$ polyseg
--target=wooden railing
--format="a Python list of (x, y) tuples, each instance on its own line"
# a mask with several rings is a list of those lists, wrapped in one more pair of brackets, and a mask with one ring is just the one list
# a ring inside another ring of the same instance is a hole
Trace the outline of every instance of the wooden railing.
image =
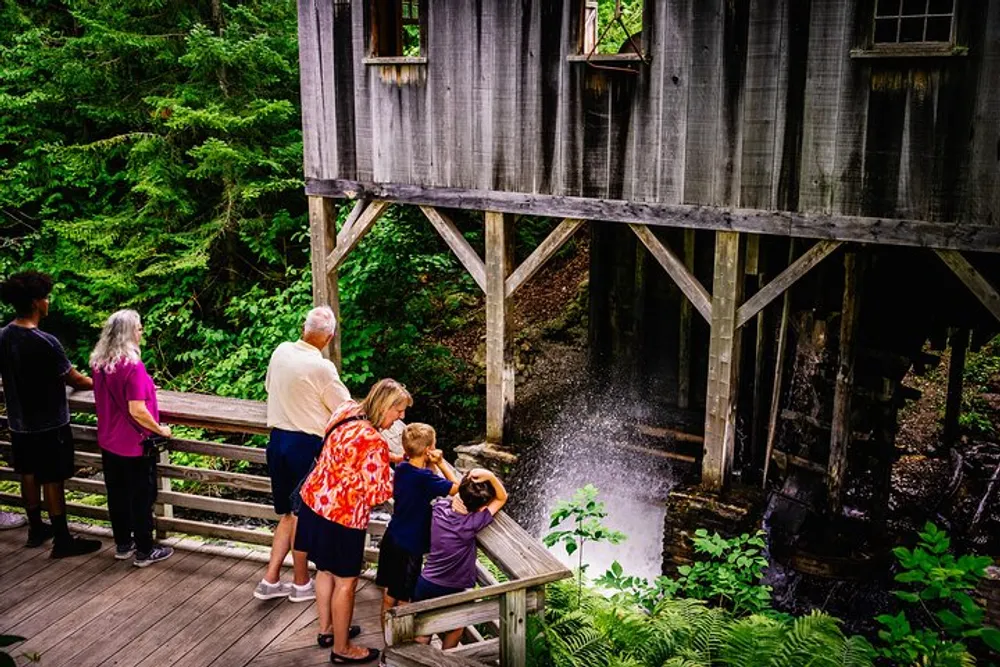
[[(388, 612), (386, 622), (387, 663), (409, 665), (468, 665), (474, 661), (498, 661), (504, 667), (525, 665), (526, 615), (543, 609), (545, 584), (571, 576), (567, 569), (510, 517), (501, 511), (490, 526), (479, 534), (478, 542), (481, 552), (507, 580), (501, 582), (485, 566), (478, 567), (479, 588), (443, 598), (401, 606)], [(173, 464), (165, 457), (158, 467), (161, 484), (154, 514), (158, 533), (172, 532), (269, 546), (272, 532), (206, 520), (175, 518), (173, 508), (183, 508), (216, 515), (272, 521), (276, 518), (271, 504), (211, 496), (206, 493), (219, 486), (269, 496), (271, 483), (267, 476)], [(160, 391), (158, 398), (162, 422), (190, 426), (218, 432), (256, 434), (267, 433), (265, 409), (263, 403), (196, 394)], [(170, 450), (265, 466), (267, 456), (262, 448), (176, 438), (169, 440)], [(75, 423), (73, 427), (77, 466), (99, 471), (101, 462), (95, 427)], [(467, 627), (462, 644), (447, 655), (435, 649), (409, 645), (418, 636), (456, 628)], [(66, 490), (105, 495), (104, 482), (79, 475), (67, 481)], [(66, 510), (72, 515), (108, 521), (107, 507), (69, 502)], [(386, 521), (371, 521), (365, 555), (367, 562), (377, 562), (378, 550), (373, 545), (386, 530)], [(76, 392), (70, 395), (71, 410), (78, 413), (94, 413), (92, 392)], [(205, 493), (173, 491), (169, 480), (197, 481)], [(0, 436), (0, 458), (10, 461), (10, 439)], [(0, 491), (0, 504), (20, 505), (20, 496)], [(9, 467), (0, 467), (0, 480), (18, 480), (18, 475)], [(0, 429), (6, 432), (6, 419), (0, 416)], [(474, 625), (485, 625), (485, 633), (474, 629)]]

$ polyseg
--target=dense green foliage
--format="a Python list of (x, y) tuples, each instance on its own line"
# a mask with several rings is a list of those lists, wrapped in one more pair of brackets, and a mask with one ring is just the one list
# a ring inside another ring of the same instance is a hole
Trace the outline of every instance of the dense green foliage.
[[(277, 342), (295, 338), (311, 299), (306, 204), (303, 194), (295, 3), (288, 0), (253, 0), (246, 2), (151, 0), (115, 3), (104, 0), (16, 0), (0, 6), (0, 276), (26, 266), (50, 272), (57, 280), (48, 327), (63, 339), (76, 363), (83, 364), (104, 318), (116, 308), (134, 307), (144, 315), (147, 333), (146, 362), (160, 383), (171, 388), (261, 399), (267, 358)], [(475, 374), (431, 340), (445, 327), (461, 325), (474, 288), (417, 210), (392, 209), (348, 261), (341, 274), (345, 380), (354, 393), (363, 394), (373, 378), (391, 374), (408, 384), (418, 398), (415, 414), (446, 430), (473, 423), (480, 405)]]
[(984, 610), (970, 595), (984, 575), (985, 568), (992, 563), (992, 558), (964, 555), (957, 558), (950, 553), (950, 538), (932, 523), (928, 523), (919, 535), (920, 541), (913, 550), (899, 546), (894, 551), (902, 570), (895, 578), (896, 582), (906, 585), (906, 590), (894, 590), (894, 595), (906, 604), (906, 609), (894, 615), (882, 615), (877, 618), (884, 628), (878, 634), (885, 644), (880, 654), (898, 664), (916, 664), (938, 667), (957, 667), (974, 663), (966, 648), (967, 641), (982, 641), (992, 650), (1000, 650), (1000, 630), (984, 625)]
[(698, 599), (729, 610), (736, 616), (768, 612), (771, 606), (771, 587), (761, 582), (768, 562), (764, 555), (764, 533), (745, 534), (729, 539), (699, 528), (692, 538), (694, 549), (699, 559), (689, 565), (679, 566), (677, 578), (661, 576), (650, 582), (642, 578), (626, 575), (618, 562), (614, 562), (610, 570), (594, 582), (598, 585), (623, 595), (627, 599), (652, 613), (664, 599), (677, 598)]
[(548, 586), (544, 621), (531, 618), (529, 625), (529, 664), (535, 667), (658, 667), (787, 666), (842, 667), (871, 665), (875, 653), (868, 642), (859, 636), (845, 637), (836, 619), (817, 612), (800, 618), (787, 618), (755, 614), (740, 618), (719, 607), (709, 607), (703, 601), (665, 598), (652, 610), (645, 610), (619, 597), (608, 598), (586, 588), (580, 604), (575, 585), (560, 583)]

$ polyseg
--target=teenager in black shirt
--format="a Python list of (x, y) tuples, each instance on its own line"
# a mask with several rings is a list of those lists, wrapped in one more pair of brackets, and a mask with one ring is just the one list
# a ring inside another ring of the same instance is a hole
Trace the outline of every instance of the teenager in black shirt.
[[(0, 330), (0, 369), (12, 445), (14, 470), (21, 474), (22, 495), (29, 522), (28, 547), (36, 547), (53, 537), (52, 558), (58, 558), (92, 553), (101, 547), (100, 542), (72, 536), (68, 531), (65, 507), (64, 481), (74, 475), (74, 453), (65, 386), (83, 390), (93, 388), (92, 380), (75, 370), (58, 340), (38, 328), (41, 319), (47, 315), (53, 280), (46, 275), (32, 270), (10, 276), (0, 287), (0, 297), (15, 308), (16, 318)], [(41, 521), (42, 489), (51, 525)]]

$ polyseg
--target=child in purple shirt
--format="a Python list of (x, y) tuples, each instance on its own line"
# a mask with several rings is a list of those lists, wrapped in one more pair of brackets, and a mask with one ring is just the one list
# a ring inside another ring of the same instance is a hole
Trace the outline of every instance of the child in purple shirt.
[[(503, 485), (491, 471), (476, 468), (464, 476), (459, 486), (458, 495), (450, 498), (438, 498), (432, 504), (430, 550), (414, 591), (414, 601), (426, 600), (460, 592), (476, 584), (476, 534), (491, 523), (494, 516), (505, 505), (507, 493)], [(442, 650), (456, 647), (463, 633), (462, 627), (446, 633), (442, 638)], [(429, 643), (431, 637), (417, 637), (420, 643)]]

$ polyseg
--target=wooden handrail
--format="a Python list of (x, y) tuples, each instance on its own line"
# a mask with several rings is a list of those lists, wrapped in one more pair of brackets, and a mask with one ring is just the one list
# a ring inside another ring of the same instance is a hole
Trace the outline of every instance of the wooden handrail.
[[(386, 616), (386, 643), (391, 647), (410, 641), (419, 634), (429, 634), (486, 622), (499, 629), (499, 639), (479, 641), (471, 648), (464, 646), (453, 654), (456, 658), (462, 653), (499, 659), (504, 667), (523, 664), (525, 640), (524, 615), (542, 609), (545, 584), (573, 576), (570, 571), (509, 516), (501, 511), (477, 537), (478, 547), (509, 579), (500, 582), (484, 567), (477, 568), (477, 579), (485, 586), (443, 597), (393, 608)], [(167, 423), (195, 426), (214, 431), (242, 433), (267, 433), (264, 403), (196, 394), (158, 392), (161, 419)], [(225, 499), (167, 489), (159, 491), (159, 502), (167, 506), (266, 520), (276, 518), (270, 505), (242, 500)], [(162, 478), (200, 481), (265, 494), (272, 492), (268, 476), (161, 463), (157, 468)], [(271, 544), (270, 532), (174, 517), (158, 509), (155, 519), (157, 531), (172, 531), (263, 545)], [(185, 439), (170, 439), (169, 449), (261, 465), (266, 464), (266, 453), (260, 448)], [(98, 469), (103, 466), (94, 426), (72, 424), (74, 440), (78, 446), (73, 457), (77, 465)], [(106, 495), (103, 481), (75, 477), (66, 481), (67, 490)], [(107, 508), (69, 502), (66, 509), (70, 514), (108, 521)], [(94, 412), (93, 392), (74, 392), (68, 396), (72, 411)], [(374, 520), (369, 525), (368, 535), (377, 537), (385, 533), (387, 522)], [(0, 492), (0, 503), (20, 504), (19, 496)], [(365, 557), (368, 562), (377, 562), (379, 550), (366, 546)], [(0, 479), (19, 479), (11, 468), (0, 467)], [(10, 443), (0, 440), (0, 454), (9, 459)], [(7, 428), (6, 418), (0, 416), (0, 429)]]

